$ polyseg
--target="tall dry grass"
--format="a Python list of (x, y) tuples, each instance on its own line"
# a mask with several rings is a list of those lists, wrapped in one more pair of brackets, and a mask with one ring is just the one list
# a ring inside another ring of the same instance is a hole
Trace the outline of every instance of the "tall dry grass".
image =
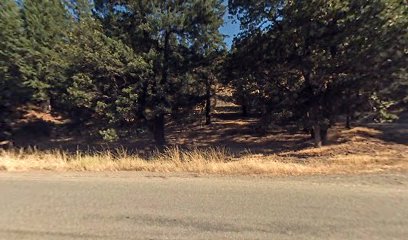
[(276, 175), (297, 175), (377, 172), (389, 170), (408, 170), (408, 161), (402, 157), (395, 158), (393, 153), (387, 155), (353, 154), (318, 157), (310, 157), (306, 159), (297, 157), (272, 155), (265, 156), (248, 153), (240, 157), (235, 157), (225, 149), (208, 148), (204, 150), (200, 149), (182, 150), (176, 146), (160, 152), (155, 152), (149, 157), (143, 157), (137, 154), (129, 154), (125, 149), (119, 149), (115, 151), (106, 151), (86, 154), (79, 151), (73, 154), (58, 150), (50, 151), (40, 151), (36, 149), (24, 149), (4, 150), (0, 151), (0, 170), (7, 171), (25, 171), (40, 170), (63, 171), (137, 171), (160, 172), (185, 172), (205, 174), (242, 175), (253, 174)]

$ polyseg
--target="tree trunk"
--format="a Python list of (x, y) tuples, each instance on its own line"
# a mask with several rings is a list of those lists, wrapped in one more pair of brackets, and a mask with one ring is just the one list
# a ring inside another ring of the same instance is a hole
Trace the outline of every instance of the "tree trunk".
[(322, 145), (326, 145), (328, 142), (328, 129), (327, 127), (323, 127), (322, 129), (322, 126), (320, 131), (321, 135), (321, 139)]
[[(352, 104), (351, 102), (347, 105), (346, 112), (346, 121), (345, 126), (347, 129), (351, 129), (351, 124), (352, 108)], [(352, 92), (348, 92), (348, 95), (351, 96), (352, 96)], [(356, 96), (358, 97), (358, 93)], [(350, 98), (353, 99), (353, 97)]]
[(205, 114), (206, 120), (205, 124), (208, 125), (212, 124), (211, 123), (211, 90), (211, 84), (209, 79), (207, 79), (206, 90), (206, 97)]
[(311, 109), (310, 113), (310, 117), (312, 130), (312, 135), (314, 140), (314, 144), (316, 148), (318, 148), (322, 146), (322, 134), (321, 136), (322, 130), (321, 125), (319, 120), (320, 120), (319, 108), (318, 104), (314, 104)]
[(311, 129), (307, 129), (308, 133), (310, 133), (310, 138), (313, 139), (314, 139), (315, 135), (314, 134), (313, 126)]
[(5, 123), (4, 125), (0, 119), (0, 141), (6, 140), (6, 134)]
[(351, 129), (351, 118), (349, 113), (347, 113), (346, 120), (346, 127), (347, 129)]
[(330, 116), (329, 121), (329, 127), (334, 127), (336, 123), (336, 118), (334, 114), (332, 112), (332, 116)]
[(153, 132), (154, 138), (156, 145), (160, 148), (164, 147), (166, 145), (165, 134), (165, 123), (164, 114), (160, 114), (154, 118), (153, 121)]
[(314, 86), (311, 81), (312, 77), (312, 75), (310, 71), (306, 69), (303, 71), (303, 75), (311, 98), (311, 103), (312, 103), (309, 114), (309, 119), (311, 128), (311, 133), (312, 137), (314, 140), (314, 146), (319, 149), (322, 145), (321, 126), (321, 121), (320, 102), (321, 96), (315, 94), (313, 90)]
[(321, 128), (318, 122), (316, 120), (313, 124), (313, 132), (314, 140), (314, 144), (316, 148), (320, 148), (322, 146), (321, 129)]
[[(167, 87), (169, 72), (169, 68), (170, 46), (170, 31), (165, 31), (164, 45), (163, 54), (164, 60), (163, 58), (162, 78), (161, 76), (160, 87), (161, 91), (159, 93), (158, 100), (157, 104), (166, 103), (166, 100), (163, 92), (163, 89)], [(153, 122), (153, 126), (152, 128), (155, 142), (158, 148), (161, 149), (166, 145), (165, 134), (165, 114), (162, 112), (154, 117)]]
[(206, 102), (206, 108), (205, 112), (206, 118), (205, 125), (210, 125), (212, 123), (211, 114), (211, 102), (212, 101), (208, 100)]

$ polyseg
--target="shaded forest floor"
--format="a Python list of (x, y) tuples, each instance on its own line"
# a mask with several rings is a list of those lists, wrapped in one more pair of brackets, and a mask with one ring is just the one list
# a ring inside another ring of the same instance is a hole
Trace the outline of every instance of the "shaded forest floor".
[[(341, 124), (329, 130), (329, 144), (319, 149), (315, 149), (309, 135), (292, 127), (282, 127), (276, 126), (265, 128), (257, 118), (243, 118), (235, 111), (225, 111), (219, 108), (213, 119), (213, 124), (204, 126), (203, 121), (180, 125), (171, 122), (166, 126), (167, 140), (170, 146), (168, 152), (154, 157), (163, 161), (167, 159), (174, 163), (172, 167), (154, 166), (142, 164), (135, 165), (127, 163), (115, 167), (111, 165), (107, 167), (99, 166), (88, 170), (135, 170), (158, 171), (179, 171), (213, 173), (280, 173), (291, 174), (356, 172), (393, 170), (404, 171), (408, 170), (408, 123), (403, 121), (390, 124), (371, 124), (357, 125), (352, 129), (345, 129)], [(127, 149), (126, 162), (131, 154), (136, 154), (141, 161), (154, 151), (154, 145), (149, 134), (144, 132), (125, 142), (107, 143), (96, 138), (86, 137), (76, 129), (69, 129), (62, 119), (34, 109), (25, 110), (20, 121), (15, 125), (14, 142), (16, 148), (25, 148), (35, 145), (36, 151), (27, 152), (27, 156), (53, 152), (78, 153), (86, 153), (99, 158), (108, 152), (120, 149)], [(204, 165), (213, 160), (217, 163), (233, 162), (235, 164), (242, 160), (244, 164), (240, 167), (234, 166), (225, 167), (216, 165), (210, 166)], [(9, 160), (18, 157), (16, 152), (9, 152), (0, 156), (0, 163), (8, 156)], [(62, 167), (75, 170), (86, 170), (86, 166)], [(196, 169), (192, 166), (196, 160), (191, 158), (197, 158), (202, 166)], [(14, 168), (9, 165), (3, 163), (6, 169)], [(184, 166), (184, 162), (189, 162), (190, 166)], [(66, 163), (68, 158), (60, 160)], [(247, 172), (244, 168), (253, 170)]]

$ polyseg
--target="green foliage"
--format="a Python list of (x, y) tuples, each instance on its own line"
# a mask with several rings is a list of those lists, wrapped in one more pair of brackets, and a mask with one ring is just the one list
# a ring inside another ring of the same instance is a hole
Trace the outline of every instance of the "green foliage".
[(370, 99), (372, 103), (374, 112), (375, 113), (374, 120), (378, 122), (391, 122), (399, 118), (398, 117), (398, 116), (389, 112), (388, 109), (394, 105), (396, 103), (393, 101), (386, 101), (379, 98), (375, 92), (371, 97)]
[(165, 123), (170, 118), (181, 121), (199, 105), (205, 105), (207, 123), (211, 122), (211, 108), (216, 86), (222, 81), (234, 87), (234, 100), (243, 106), (244, 113), (250, 108), (266, 118), (273, 118), (325, 131), (337, 115), (352, 116), (354, 112), (374, 111), (376, 120), (391, 120), (395, 117), (389, 114), (388, 109), (408, 106), (408, 68), (408, 6), (400, 0), (315, 0), (305, 1), (283, 0), (229, 0), (229, 11), (241, 21), (242, 33), (227, 56), (219, 29), (222, 24), (225, 10), (222, 0), (188, 0), (182, 1), (164, 0), (46, 0), (26, 1), (1, 0), (0, 5), (0, 110), (2, 119), (11, 108), (27, 100), (36, 103), (50, 102), (54, 111), (66, 113), (74, 119), (86, 123), (106, 140), (115, 141), (140, 129), (150, 128), (158, 145), (165, 144)]
[(24, 56), (25, 68), (22, 69), (26, 77), (25, 84), (33, 90), (34, 98), (35, 101), (43, 101), (52, 98), (50, 91), (55, 83), (51, 73), (50, 64), (54, 59), (60, 57), (57, 51), (57, 45), (67, 41), (67, 34), (70, 28), (69, 14), (61, 0), (44, 0), (28, 1), (23, 1), (23, 17), (26, 37), (29, 41), (29, 46), (27, 46), (28, 53)]
[(249, 83), (241, 84), (242, 78), (253, 79), (264, 103), (272, 107), (269, 112), (291, 111), (293, 119), (306, 119), (313, 125), (325, 122), (337, 115), (365, 107), (372, 94), (390, 86), (392, 82), (400, 81), (400, 72), (407, 67), (407, 34), (401, 29), (408, 29), (406, 17), (408, 7), (400, 1), (387, 1), (383, 0), (367, 1), (319, 0), (303, 1), (254, 1), (230, 0), (229, 4), (233, 13), (237, 15), (246, 31), (235, 43), (230, 62), (238, 86), (245, 86)]
[[(143, 58), (135, 54), (132, 49), (123, 44), (120, 40), (116, 40), (108, 37), (100, 31), (100, 26), (91, 18), (79, 23), (70, 35), (70, 42), (62, 47), (66, 61), (68, 61), (66, 78), (66, 103), (70, 103), (71, 110), (81, 111), (98, 126), (104, 129), (110, 126), (111, 128), (118, 127), (124, 124), (128, 125), (139, 120), (137, 115), (140, 99), (140, 92), (142, 81), (148, 72), (150, 68), (149, 64), (145, 62)], [(110, 136), (113, 134), (106, 134)]]
[(100, 129), (99, 133), (105, 141), (112, 142), (116, 141), (120, 138), (119, 137), (117, 133), (116, 129), (110, 128), (111, 129), (101, 130)]
[(223, 23), (222, 19), (224, 12), (222, 1), (216, 0), (204, 1), (198, 0), (176, 1), (160, 1), (132, 0), (120, 2), (104, 1), (96, 1), (97, 16), (102, 20), (106, 34), (121, 40), (135, 52), (139, 54), (152, 66), (151, 70), (141, 83), (140, 87), (141, 91), (138, 112), (139, 116), (146, 120), (155, 134), (156, 142), (164, 143), (164, 116), (184, 108), (189, 108), (201, 101), (202, 88), (193, 70), (202, 67), (209, 52), (222, 48), (223, 44), (219, 28)]
[(13, 0), (5, 0), (0, 2), (0, 118), (5, 118), (4, 114), (15, 105), (23, 101), (25, 97), (24, 96), (25, 91), (22, 82), (24, 78), (21, 69), (24, 65), (24, 64), (21, 60), (25, 52), (25, 45), (27, 42), (24, 36), (24, 30), (18, 6)]

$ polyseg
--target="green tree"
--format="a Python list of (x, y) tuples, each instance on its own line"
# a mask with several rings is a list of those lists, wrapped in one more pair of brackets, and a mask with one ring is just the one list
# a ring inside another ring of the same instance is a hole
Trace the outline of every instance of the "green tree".
[(21, 60), (25, 52), (24, 47), (27, 42), (24, 37), (24, 31), (21, 17), (19, 9), (15, 1), (11, 0), (5, 0), (0, 2), (0, 120), (0, 136), (7, 124), (7, 121), (10, 116), (10, 111), (23, 101), (25, 98), (25, 92), (22, 84), (24, 77), (21, 71), (23, 64)]
[(107, 37), (100, 29), (97, 23), (92, 18), (85, 21), (81, 21), (71, 35), (69, 44), (65, 46), (65, 58), (68, 62), (67, 71), (67, 82), (66, 103), (73, 104), (69, 107), (88, 119), (92, 119), (92, 123), (99, 129), (99, 133), (107, 140), (117, 140), (120, 136), (119, 130), (128, 127), (134, 127), (138, 120), (137, 112), (140, 95), (140, 87), (142, 80), (148, 72), (150, 68), (149, 64), (145, 62), (143, 58), (135, 54), (132, 49), (128, 47), (120, 41)]
[(50, 68), (50, 63), (59, 56), (56, 46), (61, 43), (67, 41), (67, 34), (71, 27), (70, 26), (69, 14), (65, 6), (61, 0), (39, 0), (35, 1), (23, 1), (23, 15), (25, 31), (26, 36), (30, 43), (27, 49), (28, 51), (24, 59), (27, 68), (23, 69), (24, 73), (27, 78), (25, 84), (33, 90), (33, 102), (52, 104), (54, 98), (58, 97), (57, 89), (53, 89), (56, 80), (51, 77), (53, 75)]
[(153, 133), (157, 145), (165, 145), (165, 126), (166, 116), (178, 109), (195, 105), (197, 99), (195, 95), (199, 92), (197, 80), (194, 76), (193, 70), (198, 68), (199, 61), (193, 61), (199, 55), (203, 55), (203, 49), (207, 44), (208, 50), (211, 44), (218, 44), (222, 38), (218, 30), (223, 22), (224, 7), (221, 0), (212, 0), (206, 1), (198, 0), (176, 1), (162, 1), (132, 0), (117, 2), (96, 0), (96, 14), (103, 22), (107, 35), (120, 39), (137, 53), (141, 54), (147, 62), (151, 63), (152, 69), (149, 76), (145, 78), (141, 85), (141, 94), (139, 114), (147, 123)]
[(318, 148), (324, 141), (329, 126), (334, 117), (345, 112), (354, 111), (358, 108), (370, 105), (369, 102), (373, 95), (379, 96), (380, 90), (401, 79), (401, 73), (407, 64), (406, 32), (407, 26), (406, 16), (408, 7), (400, 1), (394, 0), (356, 1), (322, 0), (302, 1), (270, 1), (232, 0), (228, 3), (233, 14), (237, 15), (246, 31), (242, 37), (243, 47), (253, 49), (246, 57), (243, 53), (248, 51), (240, 46), (235, 55), (250, 64), (243, 71), (254, 76), (260, 89), (269, 100), (267, 104), (273, 105), (274, 110), (285, 112), (289, 111), (288, 115), (301, 121), (305, 120), (313, 130), (315, 144)]
[(55, 79), (49, 89), (55, 89), (59, 96), (55, 103), (60, 111), (70, 116), (74, 123), (82, 128), (85, 124), (89, 125), (107, 140), (116, 140), (120, 137), (122, 129), (133, 125), (137, 120), (137, 104), (139, 84), (144, 75), (150, 68), (148, 64), (130, 48), (117, 39), (110, 38), (104, 34), (103, 29), (99, 21), (93, 17), (92, 12), (93, 7), (90, 1), (84, 0), (67, 1), (66, 6), (71, 14), (70, 23), (71, 27), (67, 33), (66, 41), (59, 42), (54, 49), (58, 54), (52, 58), (48, 66), (50, 78)]

